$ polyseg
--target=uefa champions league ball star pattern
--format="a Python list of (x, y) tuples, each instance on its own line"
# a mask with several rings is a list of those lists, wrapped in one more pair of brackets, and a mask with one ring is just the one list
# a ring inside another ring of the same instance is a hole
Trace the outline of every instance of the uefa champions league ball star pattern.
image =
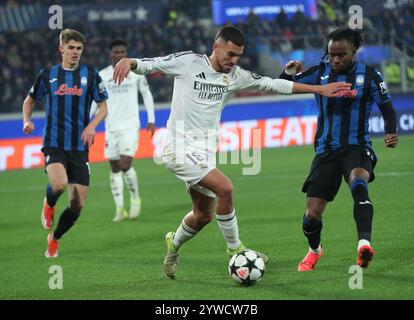
[(263, 276), (265, 269), (265, 264), (262, 258), (259, 257), (255, 252), (251, 251), (246, 251), (232, 256), (229, 262), (228, 268), (230, 276), (238, 283), (244, 285), (252, 285), (261, 280)]

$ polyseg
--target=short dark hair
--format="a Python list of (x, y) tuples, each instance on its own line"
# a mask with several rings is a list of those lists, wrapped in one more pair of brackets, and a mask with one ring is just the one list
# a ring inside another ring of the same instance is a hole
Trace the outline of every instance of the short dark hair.
[(215, 40), (217, 40), (220, 38), (224, 39), (227, 43), (227, 41), (231, 41), (232, 42), (238, 46), (243, 46), (244, 44), (244, 37), (242, 32), (237, 28), (233, 26), (229, 25), (222, 28), (218, 31), (216, 35)]
[(354, 30), (349, 28), (338, 28), (333, 31), (327, 35), (325, 37), (326, 41), (324, 58), (328, 56), (328, 48), (329, 42), (330, 40), (337, 41), (345, 39), (346, 40), (354, 45), (355, 50), (358, 50), (361, 46), (363, 42), (363, 39), (361, 34), (358, 30)]
[(60, 45), (62, 45), (71, 41), (72, 40), (76, 40), (74, 41), (81, 42), (84, 46), (86, 45), (86, 41), (85, 36), (81, 33), (73, 29), (65, 29), (60, 32), (59, 41), (60, 39)]
[(123, 46), (127, 47), (127, 43), (123, 40), (118, 39), (111, 41), (111, 42), (108, 47), (110, 51), (114, 46)]

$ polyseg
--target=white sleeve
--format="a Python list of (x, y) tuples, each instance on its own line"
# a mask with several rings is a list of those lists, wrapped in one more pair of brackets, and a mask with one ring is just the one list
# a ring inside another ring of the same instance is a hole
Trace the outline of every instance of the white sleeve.
[(187, 70), (189, 66), (196, 56), (195, 52), (189, 51), (184, 51), (186, 52), (181, 52), (162, 57), (135, 59), (137, 63), (137, 68), (131, 71), (137, 74), (147, 74), (152, 73), (158, 71), (167, 74), (179, 75), (184, 74)]
[(143, 76), (141, 76), (138, 83), (138, 87), (141, 94), (143, 98), (144, 105), (146, 109), (148, 118), (148, 123), (155, 123), (154, 102), (153, 97), (148, 84), (147, 79)]
[(245, 70), (239, 67), (237, 71), (238, 80), (236, 90), (243, 90), (248, 89), (253, 90), (257, 90), (274, 93), (285, 94), (292, 94), (293, 86), (294, 82), (282, 79), (273, 79), (269, 77), (261, 76), (251, 72)]

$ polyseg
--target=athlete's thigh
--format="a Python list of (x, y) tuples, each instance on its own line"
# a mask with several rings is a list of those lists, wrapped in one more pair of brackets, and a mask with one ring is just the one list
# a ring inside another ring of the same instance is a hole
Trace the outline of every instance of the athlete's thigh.
[(211, 171), (215, 168), (214, 164), (208, 161), (211, 157), (198, 150), (194, 150), (191, 148), (178, 148), (172, 143), (163, 147), (162, 156), (163, 164), (181, 180), (191, 186), (195, 186)]
[(316, 156), (312, 164), (310, 173), (303, 185), (302, 191), (306, 193), (308, 198), (319, 198), (324, 199), (329, 202), (334, 199), (338, 191), (341, 184), (342, 174), (340, 160), (338, 156), (330, 158), (325, 158), (318, 156)]
[(132, 166), (133, 158), (133, 157), (128, 156), (124, 155), (121, 155), (120, 158), (119, 163), (121, 168), (130, 168)]
[(68, 182), (68, 178), (66, 169), (67, 163), (67, 157), (64, 151), (58, 148), (52, 148), (46, 147), (42, 149), (45, 160), (45, 170), (48, 176), (49, 182), (51, 184), (52, 188), (57, 185), (61, 186), (65, 186)]
[(77, 184), (82, 185), (88, 187), (90, 180), (90, 168), (88, 160), (88, 151), (83, 151), (81, 152), (68, 152), (68, 162), (67, 166), (68, 180), (70, 184)]
[(358, 171), (360, 172), (359, 176), (369, 181), (370, 182), (374, 180), (375, 176), (373, 171), (376, 164), (376, 156), (374, 152), (371, 148), (364, 146), (356, 146), (351, 148), (343, 158), (342, 162), (342, 166), (343, 174), (345, 180), (349, 185), (350, 177), (352, 181), (355, 177), (351, 177), (351, 173)]
[(68, 178), (67, 174), (66, 169), (62, 163), (57, 162), (55, 163), (50, 164), (46, 167), (46, 171), (48, 176), (49, 183), (52, 187), (53, 188), (56, 186), (60, 186), (65, 187), (68, 183)]
[(116, 132), (112, 132), (108, 130), (106, 130), (105, 135), (105, 148), (104, 150), (105, 158), (109, 160), (119, 160), (120, 156), (119, 147), (119, 141), (118, 136)]
[(139, 142), (138, 128), (131, 128), (131, 129), (119, 131), (117, 135), (118, 135), (118, 151), (121, 156), (127, 156), (133, 158), (134, 158), (135, 155), (138, 149), (138, 140)]
[(218, 193), (220, 189), (226, 188), (227, 189), (232, 188), (232, 184), (229, 178), (222, 172), (218, 169), (214, 168), (205, 176), (203, 178), (198, 184), (213, 191), (213, 192)]

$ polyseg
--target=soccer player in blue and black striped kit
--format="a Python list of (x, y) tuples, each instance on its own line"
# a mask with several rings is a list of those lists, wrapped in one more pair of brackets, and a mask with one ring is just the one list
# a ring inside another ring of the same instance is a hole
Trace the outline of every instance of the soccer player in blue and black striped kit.
[[(35, 101), (41, 101), (46, 97), (46, 123), (43, 133), (43, 146), (42, 151), (45, 157), (45, 165), (49, 180), (42, 210), (42, 224), (47, 231), (53, 228), (54, 208), (59, 197), (64, 191), (68, 187), (70, 201), (68, 207), (64, 210), (54, 231), (50, 233), (47, 238), (48, 246), (44, 256), (49, 257), (58, 257), (58, 241), (74, 224), (79, 217), (88, 191), (90, 170), (88, 160), (88, 149), (93, 142), (96, 127), (105, 117), (107, 113), (107, 106), (105, 101), (108, 97), (105, 87), (99, 74), (95, 68), (79, 63), (86, 42), (84, 36), (76, 30), (66, 29), (60, 33), (60, 41), (59, 50), (62, 56), (62, 63), (42, 70), (37, 77), (33, 86), (23, 104), (23, 130), (25, 134), (31, 134), (35, 129), (31, 117)], [(99, 110), (93, 119), (88, 118), (92, 100), (97, 102)]]
[(303, 231), (308, 240), (309, 246), (309, 251), (298, 267), (299, 272), (311, 271), (324, 252), (321, 243), (322, 215), (328, 202), (332, 201), (338, 192), (343, 177), (349, 186), (354, 202), (353, 212), (359, 241), (357, 251), (357, 264), (365, 269), (372, 259), (375, 252), (370, 244), (373, 215), (373, 206), (368, 194), (368, 183), (374, 180), (375, 176), (373, 171), (377, 160), (369, 135), (369, 116), (374, 104), (377, 104), (383, 116), (385, 125), (385, 146), (392, 148), (396, 147), (398, 140), (396, 129), (396, 115), (390, 99), (385, 83), (380, 74), (376, 69), (355, 61), (355, 56), (362, 43), (362, 36), (358, 31), (350, 29), (336, 29), (327, 36), (327, 45), (325, 49), (325, 55), (328, 59), (300, 73), (296, 74), (303, 67), (299, 61), (291, 61), (286, 65), (285, 70), (280, 77), (307, 84), (326, 84), (331, 82), (342, 81), (353, 84), (350, 89), (342, 92), (335, 98), (326, 98), (319, 95), (315, 95), (319, 110), (317, 129), (314, 144), (316, 154), (311, 166), (310, 172), (301, 190), (307, 194), (307, 209), (303, 219)]

